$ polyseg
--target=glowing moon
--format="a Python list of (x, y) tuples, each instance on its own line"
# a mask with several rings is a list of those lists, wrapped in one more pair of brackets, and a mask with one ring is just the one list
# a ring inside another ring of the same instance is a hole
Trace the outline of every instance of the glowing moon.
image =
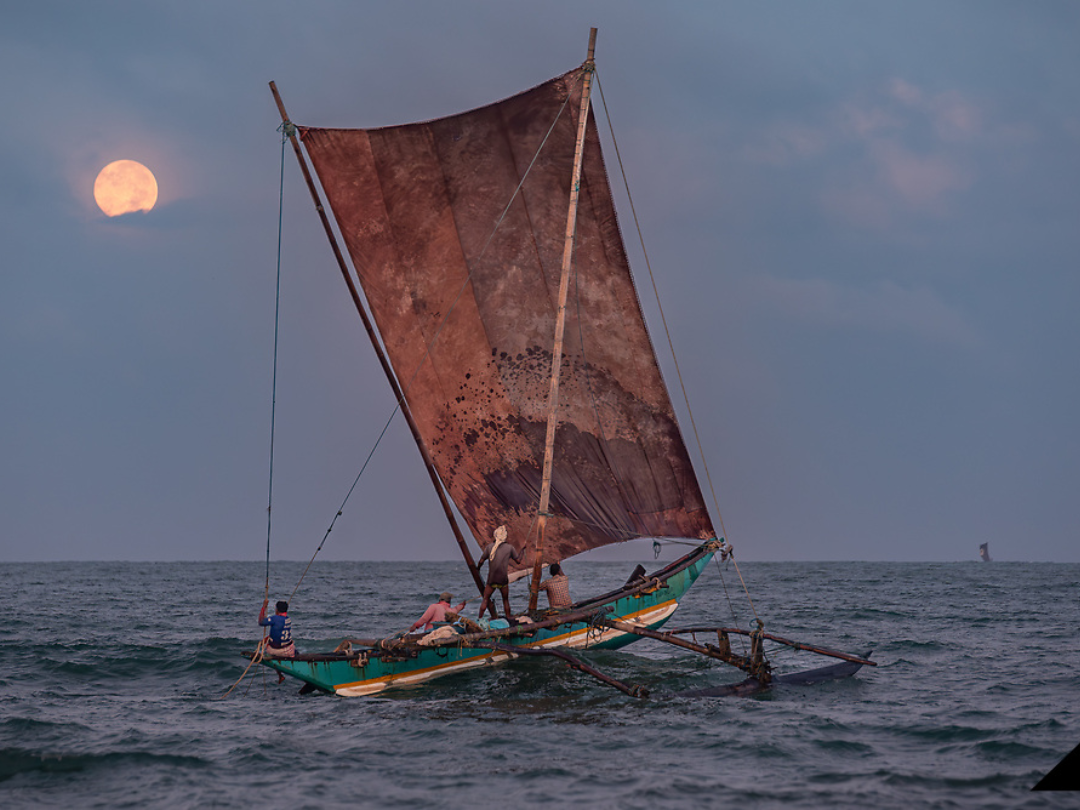
[(113, 217), (136, 211), (150, 211), (155, 205), (158, 195), (158, 188), (156, 180), (152, 172), (142, 164), (131, 160), (117, 160), (105, 166), (98, 175), (94, 184), (94, 197), (101, 210), (109, 217)]

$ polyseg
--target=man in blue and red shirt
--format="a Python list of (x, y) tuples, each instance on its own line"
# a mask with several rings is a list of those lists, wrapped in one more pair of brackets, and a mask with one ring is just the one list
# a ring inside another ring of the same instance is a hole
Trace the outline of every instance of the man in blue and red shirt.
[[(287, 601), (277, 601), (276, 606), (276, 615), (266, 617), (268, 599), (264, 599), (259, 615), (258, 625), (269, 627), (269, 637), (263, 655), (267, 657), (286, 658), (294, 658), (296, 653), (291, 634), (291, 621), (287, 615), (288, 605)], [(279, 673), (278, 683), (284, 682), (284, 675)]]

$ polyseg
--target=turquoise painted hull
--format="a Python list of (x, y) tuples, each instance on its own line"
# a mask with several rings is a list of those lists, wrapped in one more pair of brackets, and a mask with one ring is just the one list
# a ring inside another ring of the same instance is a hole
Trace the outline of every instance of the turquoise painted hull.
[[(343, 696), (360, 696), (374, 694), (388, 688), (406, 686), (472, 668), (494, 665), (510, 658), (512, 654), (480, 647), (455, 646), (420, 647), (413, 655), (395, 657), (379, 652), (348, 659), (344, 656), (302, 656), (297, 659), (264, 659), (262, 663), (286, 675), (296, 678), (321, 690)], [(694, 583), (715, 552), (717, 545), (711, 541), (647, 578), (655, 585), (644, 589), (623, 589), (607, 595), (575, 604), (573, 610), (604, 610), (609, 618), (637, 624), (654, 630), (663, 625), (675, 611), (680, 600)], [(640, 636), (611, 629), (593, 627), (583, 621), (535, 630), (532, 636), (497, 639), (504, 644), (532, 648), (557, 646), (573, 649), (617, 649), (639, 640)]]

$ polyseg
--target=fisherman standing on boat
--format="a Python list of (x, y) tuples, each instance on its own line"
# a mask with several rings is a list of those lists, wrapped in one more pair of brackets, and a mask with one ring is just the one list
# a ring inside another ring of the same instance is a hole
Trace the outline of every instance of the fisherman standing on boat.
[(455, 607), (451, 607), (450, 603), (453, 598), (451, 592), (442, 592), (439, 597), (439, 601), (429, 606), (421, 618), (409, 628), (409, 632), (415, 631), (423, 624), (425, 632), (431, 630), (434, 623), (447, 622), (446, 614), (449, 612), (458, 613), (466, 606), (467, 600), (462, 602)]
[[(288, 606), (287, 601), (277, 601), (276, 606), (276, 615), (266, 617), (268, 599), (264, 599), (259, 615), (259, 626), (269, 626), (269, 637), (263, 651), (263, 657), (280, 658), (295, 658), (296, 651), (291, 634), (291, 621), (287, 614)], [(284, 674), (279, 672), (278, 684), (284, 681)]]
[(508, 568), (510, 560), (521, 562), (524, 556), (512, 543), (506, 542), (507, 532), (506, 525), (498, 527), (493, 534), (494, 542), (483, 547), (483, 557), (477, 567), (478, 568), (489, 562), (488, 576), (478, 616), (482, 618), (486, 609), (490, 608), (492, 618), (497, 618), (497, 612), (492, 598), (495, 588), (501, 591), (506, 617), (509, 621), (511, 613), (508, 591), (509, 581)]
[(550, 608), (566, 608), (572, 605), (567, 576), (562, 572), (561, 567), (558, 563), (552, 563), (549, 567), (550, 578), (539, 585), (538, 591), (546, 591)]

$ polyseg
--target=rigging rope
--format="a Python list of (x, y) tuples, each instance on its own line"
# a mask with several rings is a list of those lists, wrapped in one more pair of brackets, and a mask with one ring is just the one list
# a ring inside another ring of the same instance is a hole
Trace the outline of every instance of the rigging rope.
[[(279, 209), (276, 272), (274, 331), (272, 375), (272, 389), (268, 489), (266, 558), (264, 593), (265, 600), (269, 598), (270, 552), (271, 546), (275, 425), (276, 419), (276, 392), (279, 336), (281, 272), (285, 146), (287, 138), (286, 123), (277, 129), (282, 133), (279, 179)], [(225, 698), (241, 683), (253, 665), (261, 661), (269, 637), (264, 633), (258, 644), (250, 662), (238, 679), (220, 698)]]
[(290, 596), (290, 602), (300, 586), (316, 557), (322, 549), (331, 532), (338, 518), (342, 516), (344, 508), (357, 486), (361, 477), (364, 473), (374, 454), (400, 408), (400, 400), (393, 410), (355, 478), (342, 503), (326, 531), (319, 545), (306, 566), (295, 586)]
[[(279, 336), (281, 272), (285, 146), (287, 138), (286, 123), (277, 128), (282, 134), (279, 179), (279, 206), (275, 298), (274, 334), (273, 349), (271, 413), (268, 486), (267, 531), (264, 598), (269, 599), (270, 551), (271, 547), (275, 424), (276, 418), (276, 392)], [(261, 661), (269, 637), (264, 632), (248, 665), (237, 680), (219, 699), (223, 699), (236, 689), (253, 666)]]
[[(596, 79), (609, 128), (617, 160), (624, 183), (631, 211), (661, 319), (697, 445), (713, 501), (722, 536), (727, 537), (722, 515), (696, 423), (690, 403), (674, 346), (660, 299), (658, 289), (648, 255), (625, 169), (620, 152), (598, 72)], [(751, 609), (757, 619), (757, 613), (736, 561), (732, 558)]]
[[(736, 626), (738, 626), (738, 619), (736, 611), (730, 595), (719, 557), (713, 556), (721, 582), (724, 593), (725, 599), (728, 605), (730, 613)], [(746, 637), (740, 636), (743, 654), (747, 654), (747, 650), (748, 642)], [(729, 556), (729, 559), (734, 563), (734, 556)]]

